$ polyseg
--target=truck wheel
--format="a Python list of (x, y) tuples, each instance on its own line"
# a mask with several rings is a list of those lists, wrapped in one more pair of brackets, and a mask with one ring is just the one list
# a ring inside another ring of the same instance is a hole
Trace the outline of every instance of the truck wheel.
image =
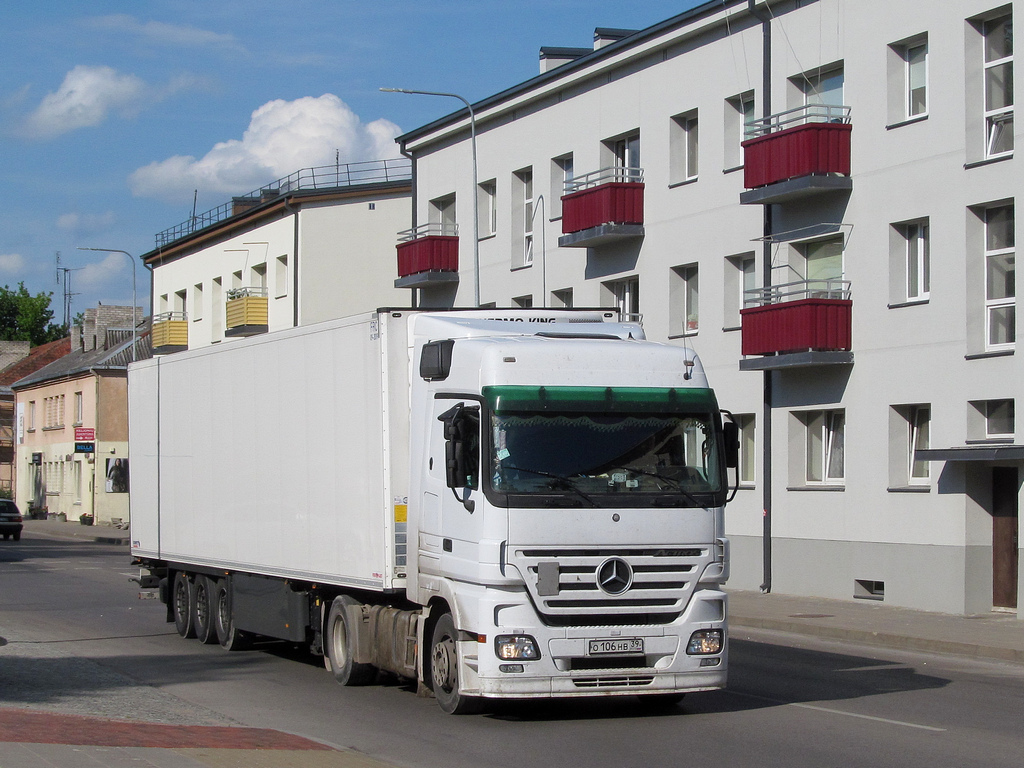
[(193, 624), (196, 636), (203, 644), (212, 644), (218, 642), (214, 621), (214, 597), (212, 581), (207, 577), (200, 575), (195, 578), (193, 589)]
[(248, 634), (235, 628), (231, 610), (227, 580), (218, 580), (214, 586), (213, 595), (213, 618), (217, 639), (223, 649), (230, 651), (244, 650), (250, 646), (250, 638)]
[(196, 636), (193, 620), (194, 613), (193, 608), (194, 593), (192, 584), (187, 573), (180, 571), (175, 573), (172, 591), (172, 608), (176, 630), (182, 638), (192, 638)]
[(20, 531), (13, 534), (12, 537), (14, 541), (20, 541), (21, 536), (21, 532)]
[(435, 624), (430, 645), (429, 662), (430, 669), (429, 682), (440, 707), (446, 714), (468, 714), (478, 711), (480, 707), (479, 699), (462, 694), (460, 687), (458, 651), (458, 635), (452, 615), (447, 613), (440, 616)]
[(330, 668), (336, 680), (341, 684), (347, 686), (367, 685), (373, 682), (376, 677), (377, 669), (374, 665), (354, 662), (354, 650), (356, 641), (355, 628), (350, 626), (345, 607), (351, 605), (359, 605), (357, 601), (345, 594), (333, 600), (328, 616), (325, 649), (331, 663)]

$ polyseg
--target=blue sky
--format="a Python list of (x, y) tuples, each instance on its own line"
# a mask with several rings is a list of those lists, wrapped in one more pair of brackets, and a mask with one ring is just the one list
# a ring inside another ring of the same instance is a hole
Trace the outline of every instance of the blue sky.
[[(132, 271), (123, 255), (80, 251), (79, 246), (122, 249), (136, 255), (152, 250), (156, 233), (188, 219), (196, 189), (201, 212), (304, 167), (344, 162), (396, 155), (393, 137), (456, 110), (457, 101), (378, 92), (381, 86), (450, 91), (476, 101), (537, 75), (541, 46), (591, 47), (594, 27), (641, 29), (698, 5), (697, 0), (645, 0), (639, 3), (597, 0), (296, 0), (290, 2), (155, 0), (141, 2), (38, 0), (32, 3), (6, 2), (0, 34), (5, 61), (0, 74), (0, 285), (24, 284), (33, 293), (53, 290), (57, 321), (62, 320), (63, 284), (57, 282), (56, 253), (71, 275), (73, 314), (99, 302), (130, 304)], [(137, 263), (139, 303), (148, 308), (148, 273)]]

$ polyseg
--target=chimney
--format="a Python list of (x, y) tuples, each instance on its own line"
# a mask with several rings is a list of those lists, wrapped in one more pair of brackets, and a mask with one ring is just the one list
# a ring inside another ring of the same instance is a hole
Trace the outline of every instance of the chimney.
[(607, 28), (596, 28), (594, 34), (594, 50), (598, 50), (620, 40), (635, 34), (639, 30)]
[(555, 68), (575, 60), (592, 52), (592, 49), (582, 48), (550, 47), (542, 47), (540, 50), (540, 73), (542, 74)]

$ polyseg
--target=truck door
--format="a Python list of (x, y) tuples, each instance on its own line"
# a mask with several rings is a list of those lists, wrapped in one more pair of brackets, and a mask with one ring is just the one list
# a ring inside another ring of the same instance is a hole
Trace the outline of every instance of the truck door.
[(429, 560), (438, 557), (441, 570), (444, 574), (468, 576), (476, 572), (478, 563), (478, 547), (482, 531), (483, 495), (480, 489), (480, 407), (471, 400), (442, 398), (433, 400), (429, 431), (428, 467), (423, 489), (422, 515), (420, 530), (421, 568), (430, 571)]

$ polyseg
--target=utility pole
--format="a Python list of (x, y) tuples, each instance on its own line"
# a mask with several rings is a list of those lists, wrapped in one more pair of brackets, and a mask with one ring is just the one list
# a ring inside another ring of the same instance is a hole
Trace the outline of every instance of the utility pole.
[(61, 266), (61, 252), (57, 251), (55, 255), (56, 261), (56, 279), (58, 285), (63, 285), (63, 300), (62, 304), (63, 314), (63, 323), (65, 328), (70, 332), (71, 328), (72, 315), (71, 313), (73, 296), (80, 295), (71, 291), (71, 273), (81, 268), (74, 269)]

